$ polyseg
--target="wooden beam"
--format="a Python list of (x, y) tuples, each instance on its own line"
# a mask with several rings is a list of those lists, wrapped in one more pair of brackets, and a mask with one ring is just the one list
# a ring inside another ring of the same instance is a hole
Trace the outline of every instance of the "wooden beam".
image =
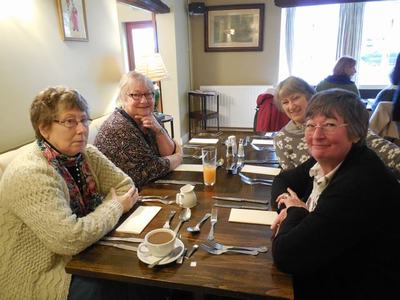
[(170, 12), (170, 8), (160, 0), (116, 0), (119, 2), (127, 4), (132, 6), (141, 8), (152, 12), (158, 14), (168, 13)]

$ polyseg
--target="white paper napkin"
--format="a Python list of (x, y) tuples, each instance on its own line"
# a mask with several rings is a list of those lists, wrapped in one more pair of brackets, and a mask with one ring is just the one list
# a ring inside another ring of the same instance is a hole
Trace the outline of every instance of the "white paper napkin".
[(275, 176), (279, 174), (281, 170), (280, 168), (267, 167), (261, 166), (248, 165), (246, 164), (241, 170), (241, 172), (246, 173), (253, 173), (258, 174), (271, 175)]
[(140, 234), (161, 209), (161, 206), (139, 206), (116, 230), (116, 232), (131, 233), (136, 234)]
[(271, 139), (253, 139), (252, 142), (252, 144), (265, 145), (274, 145), (273, 140)]
[(203, 172), (203, 168), (202, 164), (182, 164), (173, 170), (176, 171), (184, 171), (199, 172)]
[(246, 209), (236, 209), (232, 208), (230, 213), (229, 220), (229, 222), (248, 223), (252, 224), (271, 225), (274, 220), (278, 214), (274, 211), (266, 211)]
[(215, 138), (206, 139), (204, 138), (192, 138), (189, 142), (189, 143), (196, 144), (217, 144), (219, 140)]

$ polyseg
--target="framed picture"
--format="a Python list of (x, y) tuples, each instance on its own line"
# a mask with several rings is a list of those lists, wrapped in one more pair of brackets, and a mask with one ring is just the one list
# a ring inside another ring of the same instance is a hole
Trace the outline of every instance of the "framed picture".
[(242, 5), (208, 6), (205, 15), (205, 52), (230, 51), (263, 51), (264, 8), (265, 4), (245, 4)]
[(85, 0), (57, 0), (58, 11), (59, 15), (62, 34), (65, 41), (88, 41), (88, 37), (86, 19), (85, 4)]

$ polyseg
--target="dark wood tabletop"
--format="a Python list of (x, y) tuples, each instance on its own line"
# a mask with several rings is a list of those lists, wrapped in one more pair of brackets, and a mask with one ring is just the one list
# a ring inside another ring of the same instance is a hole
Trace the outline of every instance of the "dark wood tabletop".
[[(150, 269), (138, 259), (135, 252), (95, 244), (74, 257), (68, 264), (66, 268), (68, 273), (128, 282), (149, 286), (154, 286), (193, 292), (195, 299), (201, 299), (207, 294), (224, 296), (241, 299), (293, 299), (292, 281), (290, 276), (277, 270), (273, 263), (271, 252), (271, 231), (269, 226), (262, 225), (228, 222), (229, 214), (231, 209), (218, 207), (218, 221), (215, 227), (215, 240), (221, 243), (229, 245), (254, 246), (268, 246), (268, 253), (260, 253), (256, 256), (237, 254), (212, 255), (200, 249), (189, 259), (184, 261), (181, 265), (174, 263)], [(209, 220), (204, 223), (199, 234), (192, 234), (187, 231), (186, 227), (195, 225), (211, 208), (217, 200), (212, 199), (212, 195), (240, 197), (270, 200), (270, 187), (263, 185), (249, 185), (242, 183), (238, 175), (229, 174), (225, 169), (225, 165), (217, 169), (217, 180), (215, 186), (196, 185), (195, 191), (197, 196), (198, 204), (191, 210), (192, 214), (191, 219), (183, 224), (179, 232), (184, 245), (189, 249), (195, 244), (201, 244), (206, 241), (210, 226)], [(121, 222), (140, 205), (162, 206), (161, 210), (140, 235), (133, 235), (111, 232), (109, 236), (123, 236), (144, 237), (147, 232), (163, 225), (169, 212), (173, 210), (178, 211), (171, 223), (172, 229), (176, 226), (181, 208), (175, 204), (165, 205), (154, 202), (139, 203), (127, 214), (121, 218)], [(170, 195), (169, 199), (175, 199), (175, 195), (179, 191), (180, 185), (168, 185), (151, 183), (141, 191), (140, 195)], [(169, 173), (165, 179), (176, 179), (202, 181), (202, 172), (178, 172)], [(274, 158), (274, 153), (269, 151), (253, 151), (250, 146), (245, 146), (246, 159)], [(219, 136), (218, 151), (218, 157), (225, 157), (225, 147), (223, 143), (226, 136)], [(183, 163), (201, 163), (201, 161), (193, 158), (185, 158)], [(260, 177), (269, 178), (266, 175), (253, 175), (253, 177)], [(197, 149), (184, 149), (191, 152)], [(224, 200), (223, 203), (233, 203)]]

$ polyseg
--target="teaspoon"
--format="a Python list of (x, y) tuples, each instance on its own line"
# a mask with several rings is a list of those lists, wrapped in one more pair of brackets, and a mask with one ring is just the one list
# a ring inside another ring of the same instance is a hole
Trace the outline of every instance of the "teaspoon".
[(195, 226), (189, 227), (188, 226), (187, 231), (191, 232), (192, 233), (196, 233), (200, 232), (200, 227), (211, 215), (210, 213), (206, 213), (203, 217)]

